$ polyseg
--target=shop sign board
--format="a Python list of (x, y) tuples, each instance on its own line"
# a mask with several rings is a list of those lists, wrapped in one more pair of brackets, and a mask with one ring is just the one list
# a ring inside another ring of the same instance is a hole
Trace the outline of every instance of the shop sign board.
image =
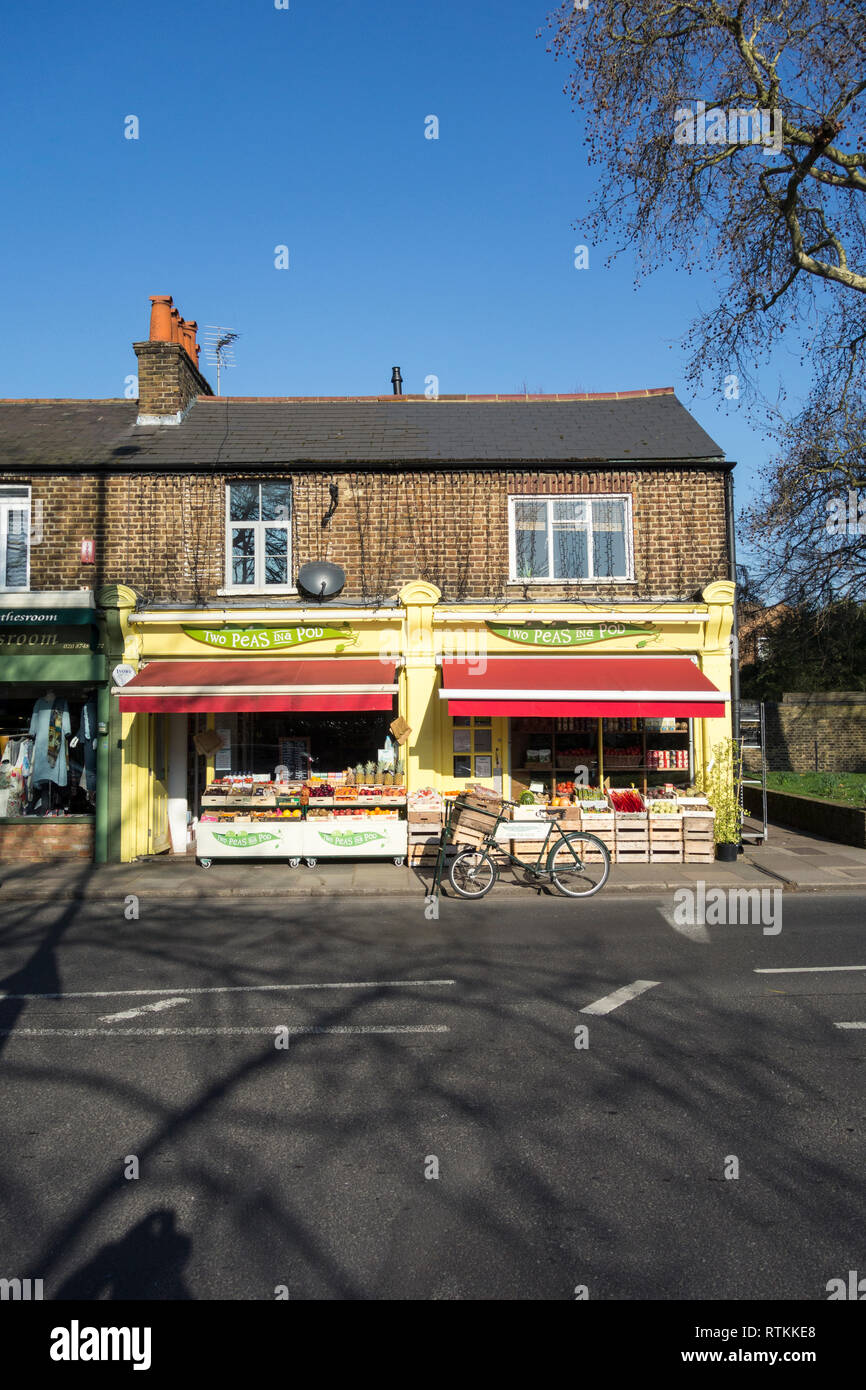
[(319, 831), (319, 837), (328, 844), (344, 848), (354, 847), (371, 843), (375, 841), (385, 843), (385, 835), (370, 831), (359, 832), (331, 833)]
[(277, 627), (249, 626), (224, 626), (217, 628), (205, 628), (183, 627), (184, 634), (193, 640), (220, 650), (236, 652), (277, 650), (291, 648), (312, 642), (338, 640), (337, 652), (357, 643), (359, 636), (347, 623), (337, 626), (297, 625)]
[(96, 622), (97, 618), (96, 610), (92, 608), (71, 608), (37, 609), (0, 605), (0, 627), (46, 627), (77, 626)]
[(636, 647), (641, 648), (660, 638), (662, 632), (656, 624), (641, 625), (612, 621), (589, 624), (569, 625), (554, 623), (547, 625), (530, 624), (522, 625), (499, 625), (488, 622), (487, 627), (493, 635), (527, 646), (549, 649), (565, 649), (588, 644), (625, 638), (640, 637)]
[(35, 627), (13, 626), (3, 623), (0, 627), (0, 654), (6, 654), (44, 651), (53, 653), (74, 652), (90, 652), (96, 649), (96, 642), (79, 628)]
[(247, 849), (257, 847), (272, 841), (279, 841), (279, 836), (269, 832), (246, 832), (234, 831), (222, 833), (213, 830), (214, 839), (221, 844), (234, 849)]
[(135, 668), (128, 664), (118, 664), (113, 669), (112, 674), (112, 678), (115, 685), (120, 687), (124, 686), (132, 680), (136, 673)]

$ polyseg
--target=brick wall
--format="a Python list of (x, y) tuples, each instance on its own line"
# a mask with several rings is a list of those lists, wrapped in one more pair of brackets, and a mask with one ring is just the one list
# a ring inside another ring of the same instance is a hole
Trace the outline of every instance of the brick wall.
[(43, 862), (65, 860), (92, 862), (94, 849), (94, 823), (74, 822), (68, 823), (61, 817), (48, 817), (43, 820), (32, 818), (25, 824), (0, 824), (0, 862)]
[[(817, 772), (833, 773), (866, 771), (866, 692), (827, 692), (813, 695), (786, 694), (782, 703), (765, 703), (765, 720), (768, 769), (772, 771)], [(745, 760), (747, 769), (754, 772), (760, 765), (758, 753), (746, 750)]]
[[(663, 597), (693, 599), (708, 582), (728, 577), (724, 509), (724, 475), (721, 471), (671, 469), (579, 472), (560, 468), (504, 471), (303, 472), (292, 475), (294, 568), (307, 560), (330, 558), (347, 570), (346, 600), (393, 596), (406, 581), (420, 577), (437, 584), (447, 599), (566, 598), (571, 600)], [(61, 589), (122, 581), (137, 587), (152, 601), (199, 603), (213, 598), (224, 584), (225, 484), (234, 474), (95, 474), (85, 475), (41, 474), (30, 477), (33, 499), (43, 501), (43, 540), (31, 550), (31, 588)], [(508, 583), (508, 494), (512, 494), (626, 492), (633, 497), (635, 583), (627, 584), (528, 586)], [(340, 502), (327, 530), (320, 523), (329, 506), (328, 483), (338, 481)], [(80, 540), (95, 539), (96, 565), (80, 565)], [(4, 474), (0, 482), (22, 482), (22, 475)]]
[(163, 341), (144, 341), (133, 344), (138, 361), (139, 415), (145, 417), (169, 417), (183, 414), (198, 394), (212, 395), (211, 389), (183, 348), (178, 343)]

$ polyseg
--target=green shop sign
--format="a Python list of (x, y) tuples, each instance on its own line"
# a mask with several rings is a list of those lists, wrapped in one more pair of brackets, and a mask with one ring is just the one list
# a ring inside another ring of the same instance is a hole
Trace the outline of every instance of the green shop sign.
[(340, 639), (337, 652), (357, 643), (358, 635), (346, 623), (336, 627), (328, 626), (297, 625), (280, 627), (248, 626), (244, 627), (226, 626), (212, 629), (183, 627), (184, 633), (193, 640), (218, 649), (236, 651), (265, 651), (292, 648), (312, 642)]
[(653, 624), (643, 626), (613, 621), (595, 624), (573, 625), (554, 624), (547, 625), (505, 626), (486, 623), (490, 632), (504, 639), (527, 646), (562, 649), (623, 638), (640, 637), (636, 647), (641, 648), (660, 638), (661, 630)]
[(213, 832), (215, 839), (230, 848), (251, 848), (269, 841), (277, 841), (280, 837), (271, 833), (259, 832), (239, 833), (241, 832), (223, 833)]
[(384, 841), (384, 835), (374, 832), (329, 833), (320, 831), (318, 833), (321, 839), (337, 847), (352, 847), (378, 840)]
[(25, 627), (37, 627), (78, 626), (90, 623), (96, 623), (98, 615), (95, 609), (89, 608), (34, 609), (10, 606), (0, 606), (0, 626)]

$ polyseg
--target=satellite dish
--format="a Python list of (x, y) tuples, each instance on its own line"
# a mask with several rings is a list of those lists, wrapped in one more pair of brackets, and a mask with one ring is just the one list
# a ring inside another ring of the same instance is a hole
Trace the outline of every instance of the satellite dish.
[(346, 581), (345, 572), (338, 566), (332, 563), (322, 561), (303, 564), (298, 573), (298, 586), (301, 591), (320, 602), (337, 595), (342, 589)]

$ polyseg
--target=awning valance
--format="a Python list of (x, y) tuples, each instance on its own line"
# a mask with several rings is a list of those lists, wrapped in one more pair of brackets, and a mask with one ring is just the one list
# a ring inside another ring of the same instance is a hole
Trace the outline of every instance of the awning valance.
[(151, 661), (127, 685), (113, 689), (123, 712), (160, 712), (215, 713), (251, 711), (280, 712), (391, 711), (397, 687), (394, 661), (331, 658), (323, 660), (220, 661), (215, 659), (196, 661)]
[(448, 701), (449, 715), (557, 716), (722, 717), (729, 696), (719, 691), (688, 657), (615, 656), (610, 657), (566, 656), (557, 654), (543, 657), (489, 657), (483, 665), (478, 659), (442, 659), (443, 685), (439, 696)]

